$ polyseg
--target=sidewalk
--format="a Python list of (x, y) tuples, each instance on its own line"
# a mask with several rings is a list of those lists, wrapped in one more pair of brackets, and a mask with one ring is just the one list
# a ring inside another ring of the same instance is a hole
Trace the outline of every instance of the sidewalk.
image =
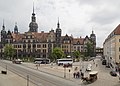
[[(27, 86), (27, 80), (26, 80), (19, 76), (9, 71), (7, 71), (7, 74), (2, 74), (0, 73), (0, 86)], [(0, 66), (0, 72), (2, 71), (6, 71), (6, 69), (5, 69)], [(29, 86), (36, 86), (34, 85), (33, 84), (29, 82)]]

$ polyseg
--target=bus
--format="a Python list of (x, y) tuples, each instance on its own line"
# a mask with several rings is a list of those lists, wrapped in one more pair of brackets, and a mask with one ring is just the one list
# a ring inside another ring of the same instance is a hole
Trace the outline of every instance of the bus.
[(73, 62), (73, 59), (69, 59), (66, 58), (62, 59), (57, 59), (57, 64), (58, 66), (62, 65), (65, 66), (63, 65), (72, 66)]
[(46, 58), (35, 58), (34, 61), (35, 64), (49, 64), (50, 63), (50, 59)]

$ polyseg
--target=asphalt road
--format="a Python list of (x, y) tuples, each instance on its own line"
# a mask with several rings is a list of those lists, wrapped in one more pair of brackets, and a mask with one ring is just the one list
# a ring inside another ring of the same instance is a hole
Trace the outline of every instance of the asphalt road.
[[(7, 69), (11, 71), (13, 71), (13, 72), (18, 74), (24, 78), (26, 78), (28, 74), (29, 76), (29, 80), (37, 85), (34, 86), (120, 86), (120, 83), (118, 77), (112, 77), (109, 73), (111, 69), (109, 68), (107, 68), (103, 65), (102, 65), (100, 60), (98, 59), (94, 60), (96, 61), (94, 62), (98, 64), (97, 68), (93, 63), (92, 61), (88, 62), (88, 61), (82, 63), (84, 67), (83, 70), (83, 72), (84, 70), (86, 77), (89, 72), (85, 72), (86, 66), (91, 63), (92, 65), (92, 70), (98, 71), (98, 79), (94, 82), (90, 84), (84, 84), (80, 82), (80, 79), (75, 79), (71, 77), (72, 80), (68, 80), (63, 78), (64, 77), (59, 77), (58, 73), (59, 74), (63, 74), (62, 73), (58, 71), (57, 70), (59, 69), (56, 69), (56, 71), (52, 68), (49, 67), (51, 66), (45, 66), (45, 69), (43, 66), (43, 70), (44, 68), (45, 70), (41, 72), (34, 68), (32, 67), (35, 67), (34, 64), (30, 64), (30, 65), (28, 64), (29, 67), (28, 68), (26, 64), (26, 66), (22, 64), (23, 65), (15, 64), (14, 64), (8, 61), (0, 61), (0, 66), (4, 66), (5, 69), (7, 64)], [(80, 63), (78, 62), (79, 63), (75, 63), (74, 66), (80, 67)], [(56, 74), (58, 75), (54, 76), (54, 74), (57, 71), (58, 72)], [(50, 71), (51, 70), (51, 73)]]
[(66, 80), (66, 79), (55, 76), (45, 73), (31, 69), (18, 64), (14, 64), (8, 61), (2, 61), (1, 59), (0, 64), (0, 66), (4, 67), (5, 69), (7, 65), (7, 70), (9, 70), (21, 76), (22, 77), (27, 79), (27, 75), (29, 75), (29, 81), (30, 81), (35, 84), (37, 85), (35, 86), (80, 86), (75, 83), (69, 80)]

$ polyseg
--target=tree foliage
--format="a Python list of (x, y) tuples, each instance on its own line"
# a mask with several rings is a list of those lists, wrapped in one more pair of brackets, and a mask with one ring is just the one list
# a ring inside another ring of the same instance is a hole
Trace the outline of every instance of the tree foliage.
[(4, 50), (4, 55), (6, 59), (7, 59), (7, 58), (11, 60), (11, 58), (12, 60), (15, 53), (15, 50), (11, 44), (6, 44)]
[(56, 47), (57, 48), (54, 48), (51, 56), (53, 60), (59, 59), (64, 57), (64, 53), (60, 48)]
[(85, 56), (92, 56), (93, 52), (93, 44), (89, 42), (87, 43), (86, 44), (85, 50), (86, 48)]
[(73, 54), (75, 58), (79, 58), (81, 54), (80, 53), (79, 51), (74, 51)]
[(74, 60), (75, 61), (79, 61), (80, 59), (80, 55), (81, 57), (80, 51), (75, 51), (73, 52)]

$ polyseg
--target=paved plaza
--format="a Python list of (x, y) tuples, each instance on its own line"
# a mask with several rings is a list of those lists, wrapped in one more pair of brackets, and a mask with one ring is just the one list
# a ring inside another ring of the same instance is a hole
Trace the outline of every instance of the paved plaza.
[[(66, 69), (61, 66), (57, 66), (56, 64), (51, 65), (49, 64), (41, 64), (41, 65), (37, 67), (36, 64), (32, 63), (24, 63), (20, 65), (25, 66), (27, 66), (25, 67), (31, 68), (36, 71), (40, 71), (43, 72), (56, 76), (70, 80), (80, 85), (80, 86), (84, 86), (86, 85), (82, 83), (81, 79), (79, 79), (73, 78), (73, 73), (76, 71), (74, 70), (76, 66), (78, 68), (77, 71), (79, 71), (81, 67), (79, 61), (78, 63), (74, 63), (73, 67), (71, 68), (66, 68)], [(90, 84), (87, 84), (87, 86), (120, 86), (120, 83), (118, 77), (112, 77), (109, 73), (111, 69), (107, 68), (103, 65), (102, 65), (100, 60), (98, 59), (95, 60), (95, 65), (92, 61), (88, 62), (84, 62), (84, 65), (83, 71), (86, 77), (87, 75), (88, 77), (88, 72), (86, 72), (84, 71), (86, 67), (84, 66), (86, 65), (90, 63), (92, 64), (92, 70), (98, 71), (98, 79), (94, 82)], [(8, 70), (8, 74), (7, 75), (1, 74), (0, 75), (1, 79), (0, 77), (0, 86), (27, 86), (27, 80), (9, 71)], [(4, 68), (0, 67), (0, 71), (5, 70)], [(30, 86), (35, 86), (34, 84), (30, 83)], [(98, 64), (97, 68), (96, 65), (96, 64)]]

